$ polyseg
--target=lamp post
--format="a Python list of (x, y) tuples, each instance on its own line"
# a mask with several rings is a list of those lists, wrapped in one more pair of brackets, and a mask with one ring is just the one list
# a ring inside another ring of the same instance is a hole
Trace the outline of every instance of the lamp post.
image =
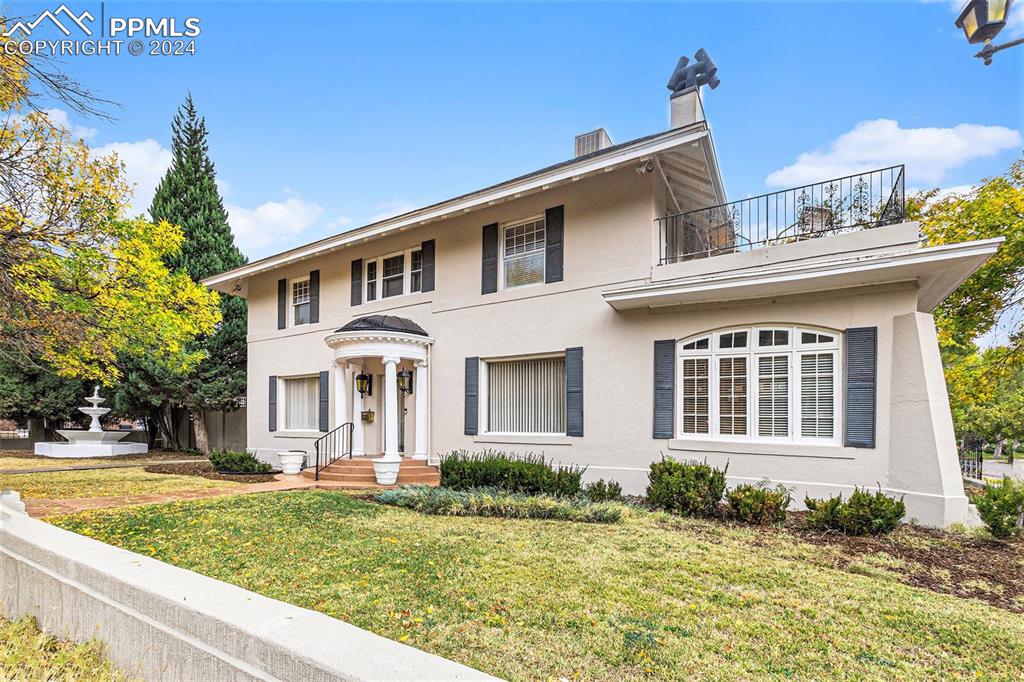
[(999, 51), (1018, 45), (1024, 44), (1024, 38), (1015, 40), (999, 45), (994, 45), (990, 42), (1002, 29), (1006, 24), (1006, 20), (1013, 0), (968, 0), (955, 23), (957, 27), (963, 30), (967, 39), (970, 44), (984, 43), (984, 47), (975, 56), (984, 60), (984, 65), (990, 65), (994, 54)]

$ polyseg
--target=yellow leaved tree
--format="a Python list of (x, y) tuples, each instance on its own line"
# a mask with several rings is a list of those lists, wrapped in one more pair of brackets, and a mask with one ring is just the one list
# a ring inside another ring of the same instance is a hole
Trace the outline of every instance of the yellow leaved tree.
[(0, 52), (0, 307), (0, 354), (23, 361), (40, 358), (63, 375), (112, 383), (119, 378), (118, 356), (141, 353), (169, 366), (186, 367), (201, 359), (187, 348), (194, 337), (212, 332), (220, 318), (217, 294), (195, 283), (186, 273), (168, 271), (164, 259), (180, 250), (183, 238), (180, 229), (166, 222), (153, 223), (125, 215), (131, 196), (122, 165), (115, 156), (94, 156), (88, 146), (31, 104), (29, 85), (33, 72), (23, 57)]

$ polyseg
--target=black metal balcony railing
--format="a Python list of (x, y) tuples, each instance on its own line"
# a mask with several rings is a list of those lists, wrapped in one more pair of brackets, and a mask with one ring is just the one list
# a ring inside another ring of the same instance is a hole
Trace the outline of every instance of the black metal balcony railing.
[(899, 165), (767, 194), (720, 205), (667, 216), (658, 220), (661, 237), (661, 264), (750, 250), (902, 222), (905, 216), (904, 167)]

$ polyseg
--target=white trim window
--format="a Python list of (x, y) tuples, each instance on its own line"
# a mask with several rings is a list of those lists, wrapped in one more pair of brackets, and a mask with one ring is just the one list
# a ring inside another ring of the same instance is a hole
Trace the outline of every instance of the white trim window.
[(839, 334), (831, 331), (780, 326), (767, 326), (724, 330), (685, 339), (678, 343), (677, 433), (680, 438), (706, 438), (726, 440), (782, 441), (834, 444), (839, 443)]
[(283, 405), (279, 409), (280, 429), (286, 431), (317, 431), (319, 427), (319, 376), (305, 376), (281, 378), (279, 394), (283, 399)]
[(369, 302), (382, 298), (391, 298), (418, 292), (422, 290), (423, 253), (421, 246), (364, 261), (365, 300)]
[(484, 393), (481, 404), (486, 406), (486, 433), (509, 435), (566, 435), (566, 366), (564, 353), (550, 356), (511, 359), (487, 360), (482, 364), (486, 375), (481, 383)]
[(292, 325), (295, 326), (310, 324), (311, 303), (310, 302), (310, 284), (308, 276), (303, 278), (291, 280), (290, 285), (290, 290), (292, 317)]
[(543, 283), (545, 278), (546, 226), (545, 217), (543, 215), (503, 225), (502, 232), (502, 271), (501, 280), (505, 289), (534, 284)]

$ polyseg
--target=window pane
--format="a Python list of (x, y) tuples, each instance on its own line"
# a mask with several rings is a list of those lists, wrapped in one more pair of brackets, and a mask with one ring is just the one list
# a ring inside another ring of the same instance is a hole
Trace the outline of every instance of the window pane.
[(699, 350), (697, 349), (705, 350), (709, 348), (709, 338), (703, 338), (698, 340), (687, 343), (683, 346), (683, 350)]
[(505, 261), (505, 287), (510, 288), (530, 284), (544, 282), (544, 255), (542, 251), (531, 255), (515, 257)]
[(411, 253), (410, 280), (410, 292), (419, 292), (422, 288), (422, 277), (423, 255), (422, 250), (418, 250)]
[(316, 430), (318, 426), (318, 414), (319, 382), (316, 377), (289, 379), (284, 379), (285, 397), (285, 429), (294, 430)]
[(834, 354), (830, 353), (807, 354), (800, 357), (801, 387), (801, 436), (811, 438), (832, 438), (834, 434)]
[(782, 346), (789, 344), (789, 334), (788, 330), (758, 330), (758, 345), (762, 347)]
[(789, 435), (789, 407), (788, 354), (778, 356), (762, 356), (758, 358), (758, 435), (770, 437), (785, 437)]
[(308, 279), (303, 281), (293, 283), (292, 288), (292, 301), (294, 305), (305, 303), (309, 302), (309, 283)]
[(383, 295), (385, 298), (400, 295), (404, 293), (404, 284), (403, 280), (404, 266), (405, 259), (404, 255), (399, 255), (383, 259)]
[(299, 325), (308, 324), (310, 321), (310, 304), (307, 302), (293, 307), (294, 312), (293, 323), (295, 325)]
[(367, 301), (372, 301), (376, 299), (377, 289), (377, 264), (375, 261), (367, 262)]
[(745, 348), (747, 344), (747, 332), (745, 331), (722, 334), (719, 338), (719, 348), (724, 349), (741, 348)]
[(742, 356), (737, 358), (719, 358), (719, 392), (720, 434), (725, 435), (747, 435), (747, 358)]
[(692, 434), (709, 434), (709, 379), (708, 375), (709, 363), (708, 358), (683, 358), (682, 380), (681, 384), (682, 396), (682, 432)]
[(548, 358), (487, 363), (488, 383), (488, 431), (498, 433), (542, 433), (565, 434), (565, 362), (564, 357)]

